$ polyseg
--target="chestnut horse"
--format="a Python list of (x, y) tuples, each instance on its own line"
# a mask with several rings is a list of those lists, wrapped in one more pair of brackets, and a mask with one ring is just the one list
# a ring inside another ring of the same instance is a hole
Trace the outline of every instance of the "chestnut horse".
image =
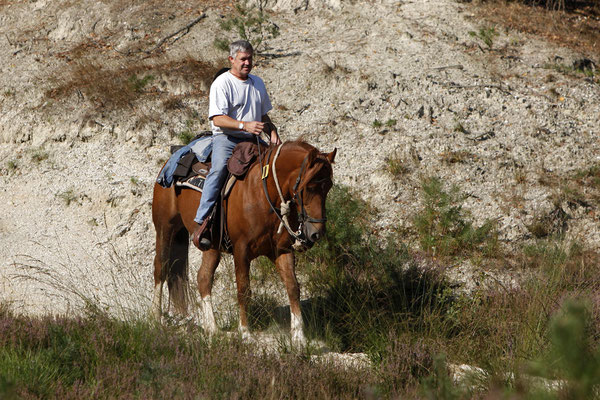
[[(337, 151), (325, 154), (305, 142), (298, 141), (285, 143), (277, 147), (262, 147), (261, 157), (250, 168), (245, 178), (236, 182), (228, 197), (226, 207), (226, 220), (234, 259), (239, 309), (239, 330), (243, 337), (249, 337), (247, 309), (250, 293), (249, 270), (251, 260), (263, 255), (272, 260), (286, 288), (290, 305), (292, 343), (299, 345), (306, 344), (299, 301), (300, 291), (295, 272), (294, 249), (308, 249), (325, 234), (325, 197), (332, 185), (332, 165)], [(155, 183), (152, 208), (153, 221), (156, 231), (156, 253), (154, 261), (154, 289), (153, 314), (159, 321), (162, 313), (161, 303), (163, 283), (167, 281), (170, 298), (176, 310), (187, 314), (187, 298), (185, 291), (187, 281), (189, 236), (196, 226), (193, 220), (200, 201), (201, 193), (190, 189), (172, 186), (167, 189)], [(220, 261), (221, 253), (217, 240), (213, 240), (212, 248), (204, 252), (197, 278), (201, 301), (200, 306), (204, 329), (209, 335), (217, 332), (211, 299), (211, 294), (215, 271)]]

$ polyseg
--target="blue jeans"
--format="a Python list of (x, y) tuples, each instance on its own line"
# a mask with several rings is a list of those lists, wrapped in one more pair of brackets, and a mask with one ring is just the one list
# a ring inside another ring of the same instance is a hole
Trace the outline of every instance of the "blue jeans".
[(228, 174), (227, 169), (227, 162), (231, 155), (235, 146), (239, 143), (249, 139), (236, 138), (225, 134), (213, 135), (212, 148), (212, 163), (211, 168), (206, 178), (203, 188), (200, 204), (195, 217), (194, 221), (200, 224), (208, 217), (219, 196), (221, 189)]

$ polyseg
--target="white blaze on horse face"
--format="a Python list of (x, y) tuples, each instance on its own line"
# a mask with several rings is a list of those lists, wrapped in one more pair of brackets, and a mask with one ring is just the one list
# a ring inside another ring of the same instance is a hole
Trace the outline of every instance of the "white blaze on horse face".
[(297, 315), (290, 311), (291, 319), (291, 325), (290, 327), (292, 344), (295, 346), (302, 347), (306, 346), (306, 339), (304, 335), (303, 328), (303, 322), (301, 314)]
[(208, 334), (212, 334), (216, 333), (218, 329), (216, 323), (215, 319), (212, 305), (211, 296), (209, 295), (201, 299), (202, 319), (204, 329)]
[(160, 322), (161, 318), (162, 310), (162, 290), (163, 284), (162, 282), (160, 283), (155, 285), (154, 290), (152, 306), (152, 315), (156, 320), (156, 321)]

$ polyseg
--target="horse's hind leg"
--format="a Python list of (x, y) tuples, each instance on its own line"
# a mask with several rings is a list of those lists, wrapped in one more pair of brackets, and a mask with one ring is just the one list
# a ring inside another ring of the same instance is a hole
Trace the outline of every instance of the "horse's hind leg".
[(162, 289), (164, 281), (167, 281), (169, 292), (169, 296), (177, 312), (187, 315), (188, 261), (188, 255), (189, 239), (187, 230), (183, 228), (176, 232), (157, 232), (156, 245), (156, 253), (154, 261), (154, 279), (155, 283), (153, 305), (153, 316), (159, 321), (162, 313)]
[(158, 322), (160, 322), (162, 314), (162, 307), (163, 285), (166, 275), (166, 269), (163, 267), (168, 264), (169, 240), (163, 240), (164, 234), (157, 229), (156, 238), (156, 245), (154, 261), (154, 289), (152, 307), (151, 313), (153, 318)]
[(244, 245), (237, 245), (234, 250), (234, 258), (238, 301), (239, 307), (239, 331), (243, 338), (249, 338), (250, 336), (248, 325), (248, 312), (247, 314), (248, 305), (251, 295), (249, 275), (250, 262), (247, 255), (247, 247)]
[(306, 339), (304, 335), (303, 322), (300, 306), (300, 291), (295, 272), (295, 262), (293, 253), (285, 253), (279, 255), (275, 261), (276, 267), (286, 288), (288, 294), (290, 305), (290, 310), (291, 324), (290, 328), (292, 343), (297, 346), (306, 346)]
[(202, 263), (197, 275), (198, 287), (201, 297), (201, 307), (202, 319), (205, 331), (210, 335), (215, 334), (218, 329), (216, 323), (212, 304), (211, 295), (215, 272), (220, 260), (220, 251), (213, 249), (203, 252)]

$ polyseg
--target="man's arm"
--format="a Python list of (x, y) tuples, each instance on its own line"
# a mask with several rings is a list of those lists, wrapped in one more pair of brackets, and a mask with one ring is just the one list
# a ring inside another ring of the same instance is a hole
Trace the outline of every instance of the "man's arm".
[(270, 142), (275, 145), (277, 145), (281, 144), (281, 141), (277, 131), (277, 129), (273, 123), (268, 115), (269, 114), (266, 114), (262, 116), (262, 121), (264, 124), (263, 131), (270, 136)]
[[(260, 121), (239, 121), (232, 118), (226, 115), (217, 115), (212, 118), (212, 121), (215, 126), (232, 130), (241, 130), (257, 135), (258, 135), (262, 132), (264, 127), (264, 123)], [(240, 124), (242, 124), (242, 128), (240, 129)]]
[(240, 130), (240, 124), (242, 124), (242, 130), (258, 136), (263, 131), (269, 135), (271, 143), (278, 145), (281, 141), (275, 127), (267, 114), (262, 117), (262, 121), (238, 121), (226, 115), (218, 115), (213, 117), (212, 121), (215, 126), (232, 130)]

